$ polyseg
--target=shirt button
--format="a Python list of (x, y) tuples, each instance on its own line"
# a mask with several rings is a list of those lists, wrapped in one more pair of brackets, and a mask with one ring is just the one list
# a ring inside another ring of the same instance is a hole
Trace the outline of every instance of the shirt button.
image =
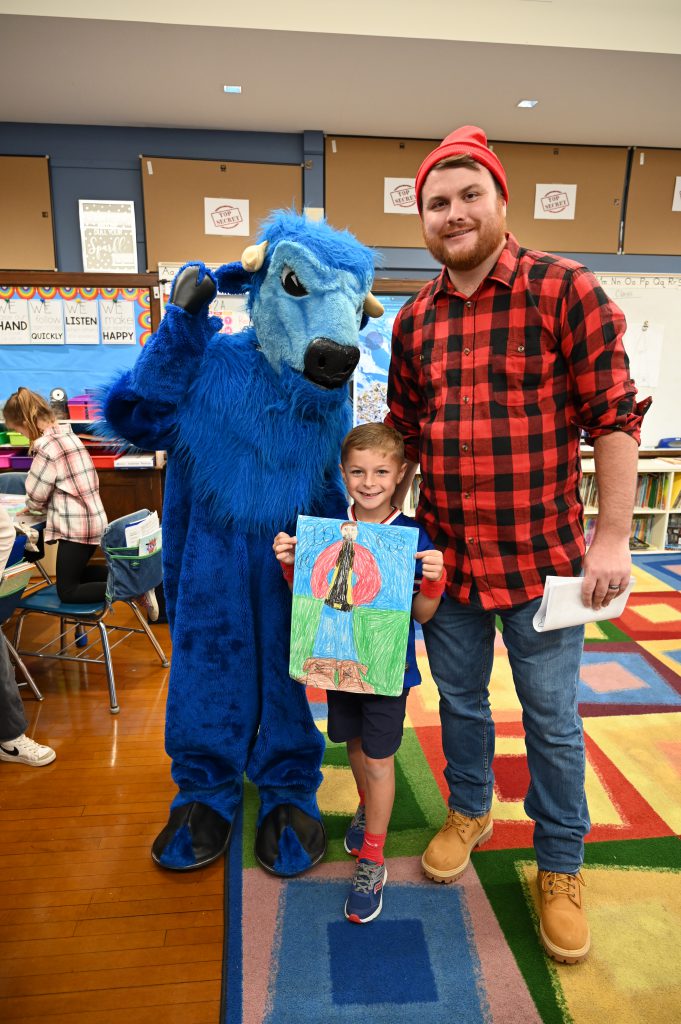
[(469, 448), (468, 444), (464, 443), (463, 445), (462, 443), (462, 451), (467, 452)]
[(470, 492), (465, 492), (464, 494), (464, 498), (469, 499), (470, 497)]
[(517, 351), (521, 353), (524, 352), (524, 345), (518, 345), (517, 347)]
[(472, 307), (472, 303), (471, 301), (467, 301), (465, 304), (465, 305), (467, 309), (471, 309)]
[(468, 538), (468, 543), (470, 544), (474, 544), (475, 542), (475, 538), (471, 537)]
[(463, 402), (466, 404), (468, 404), (470, 399), (469, 400), (469, 396), (464, 396), (463, 398)]
[(463, 351), (465, 355), (469, 355), (470, 353), (470, 348), (466, 347)]

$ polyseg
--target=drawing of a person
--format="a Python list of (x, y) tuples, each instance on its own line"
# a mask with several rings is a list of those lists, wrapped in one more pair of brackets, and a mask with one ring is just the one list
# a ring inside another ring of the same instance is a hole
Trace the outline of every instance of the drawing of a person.
[(311, 657), (306, 660), (303, 666), (308, 684), (328, 688), (330, 684), (339, 689), (361, 692), (373, 692), (373, 688), (361, 675), (367, 672), (367, 666), (360, 663), (354, 639), (353, 609), (357, 605), (370, 603), (380, 590), (381, 578), (376, 559), (364, 546), (356, 543), (358, 527), (356, 522), (346, 521), (340, 527), (342, 538), (322, 551), (316, 559), (311, 576), (311, 588), (314, 596), (323, 600), (321, 615)]

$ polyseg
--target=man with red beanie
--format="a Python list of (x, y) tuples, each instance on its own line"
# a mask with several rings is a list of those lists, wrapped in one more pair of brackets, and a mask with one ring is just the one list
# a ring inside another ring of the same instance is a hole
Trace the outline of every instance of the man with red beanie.
[[(419, 462), (422, 480), (416, 515), (445, 557), (448, 597), (424, 629), (430, 666), (439, 690), (443, 746), (450, 794), (447, 820), (421, 858), (426, 875), (438, 882), (454, 882), (468, 866), (471, 851), (492, 836), (494, 728), (488, 699), (497, 615), (500, 619), (517, 693), (522, 706), (530, 781), (524, 807), (535, 823), (541, 941), (552, 958), (571, 964), (585, 959), (591, 938), (583, 907), (583, 840), (591, 825), (584, 791), (585, 751), (576, 695), (585, 630), (578, 626), (539, 634), (532, 626), (547, 575), (583, 576), (582, 601), (596, 609), (606, 605), (629, 583), (631, 564), (628, 542), (634, 498), (641, 421), (649, 401), (638, 403), (622, 341), (625, 319), (586, 268), (570, 260), (523, 248), (506, 229), (507, 182), (504, 170), (479, 127), (466, 126), (451, 133), (423, 161), (416, 177), (416, 193), (425, 243), (444, 270), (401, 309), (394, 326), (386, 421), (403, 435), (411, 469), (397, 491), (396, 504), (404, 496)], [(586, 555), (579, 487), (581, 430), (593, 445), (600, 506), (596, 534)]]

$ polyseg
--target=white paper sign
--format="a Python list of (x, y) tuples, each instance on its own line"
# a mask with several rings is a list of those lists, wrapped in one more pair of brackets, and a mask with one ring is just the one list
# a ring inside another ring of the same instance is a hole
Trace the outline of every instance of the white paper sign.
[(75, 300), (64, 300), (64, 320), (67, 344), (99, 345), (99, 316), (98, 305), (97, 301)]
[(575, 216), (577, 184), (572, 184), (536, 183), (534, 217), (536, 219), (561, 220), (574, 220)]
[(619, 617), (623, 612), (629, 596), (635, 584), (635, 578), (631, 577), (627, 588), (611, 601), (608, 606), (604, 606), (597, 610), (584, 605), (581, 598), (583, 579), (579, 577), (564, 577), (546, 576), (545, 589), (540, 607), (532, 620), (535, 631), (542, 632), (584, 624), (594, 621), (603, 621)]
[(6, 345), (21, 344), (28, 344), (30, 339), (28, 300), (15, 298), (8, 299), (0, 298), (0, 344)]
[(677, 176), (675, 180), (675, 185), (673, 197), (672, 208), (672, 212), (681, 212), (681, 176)]
[(79, 200), (79, 210), (83, 266), (85, 272), (103, 272), (138, 273), (134, 201), (115, 201)]
[(35, 344), (58, 345), (64, 344), (65, 338), (63, 318), (64, 312), (62, 299), (44, 299), (36, 298), (28, 301), (30, 328), (30, 343)]
[(221, 198), (210, 198), (204, 197), (204, 233), (211, 235), (231, 236), (250, 236), (249, 211), (249, 200), (245, 199)]
[(106, 345), (136, 345), (136, 333), (135, 326), (136, 322), (134, 301), (122, 299), (114, 300), (99, 299), (102, 343)]
[(403, 215), (418, 215), (415, 188), (415, 178), (385, 177), (384, 182), (384, 213)]

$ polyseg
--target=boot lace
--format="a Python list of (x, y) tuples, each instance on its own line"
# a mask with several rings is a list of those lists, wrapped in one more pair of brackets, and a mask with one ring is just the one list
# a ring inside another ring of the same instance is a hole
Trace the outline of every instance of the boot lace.
[(541, 887), (544, 892), (548, 892), (551, 895), (566, 895), (574, 902), (578, 902), (578, 885), (587, 886), (580, 872), (575, 875), (564, 873), (546, 871), (542, 873)]
[(461, 812), (453, 810), (450, 808), (448, 812), (448, 817), (443, 827), (443, 831), (447, 831), (453, 827), (457, 830), (462, 838), (466, 838), (467, 833), (475, 819), (464, 815)]
[(365, 805), (363, 804), (359, 804), (350, 824), (350, 828), (366, 829), (366, 818)]

